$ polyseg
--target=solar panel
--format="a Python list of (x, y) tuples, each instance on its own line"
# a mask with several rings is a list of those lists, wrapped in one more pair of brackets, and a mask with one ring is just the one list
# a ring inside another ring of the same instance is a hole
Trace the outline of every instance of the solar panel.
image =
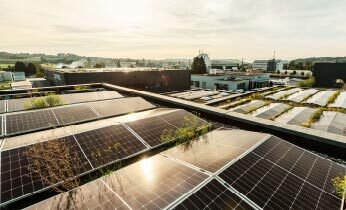
[(81, 104), (83, 105), (77, 105), (66, 107), (54, 109), (52, 110), (54, 113), (60, 125), (66, 125), (81, 122), (90, 120), (98, 118), (97, 114), (86, 104)]
[[(48, 183), (42, 179), (42, 177), (29, 168), (32, 160), (33, 162), (32, 156), (27, 156), (29, 150), (34, 148), (38, 148), (37, 146), (41, 146), (46, 149), (48, 142), (42, 142), (35, 145), (35, 146), (31, 145), (27, 146), (4, 151), (1, 152), (1, 202), (3, 203), (20, 197), (43, 189), (48, 186)], [(50, 141), (66, 143), (71, 154), (77, 154), (80, 161), (79, 164), (74, 163), (69, 165), (75, 166), (76, 174), (79, 174), (86, 171), (91, 169), (89, 164), (84, 157), (75, 140), (72, 135), (65, 137)], [(59, 163), (59, 156), (52, 155), (52, 149), (50, 149), (51, 158), (50, 161)], [(46, 167), (42, 167), (41, 170), (42, 174), (47, 174)], [(49, 163), (43, 163), (44, 166)], [(42, 155), (41, 153), (37, 153), (38, 155)], [(55, 161), (54, 158), (58, 158)]]
[(76, 101), (73, 95), (75, 94), (61, 94), (63, 95), (59, 95), (64, 105), (65, 104), (71, 104), (79, 102), (77, 101)]
[(241, 210), (254, 209), (244, 201), (236, 195), (230, 191), (228, 189), (215, 179), (211, 181), (196, 192), (191, 195), (174, 208), (174, 209), (179, 210), (190, 210), (197, 209), (195, 210), (204, 209), (223, 210), (228, 209)]
[(163, 157), (161, 155), (157, 155), (150, 158), (142, 160), (118, 171), (109, 176), (104, 177), (103, 179), (108, 186), (117, 194), (133, 209), (162, 209), (173, 203), (176, 200), (183, 195), (188, 192), (208, 178), (208, 176), (200, 172)]
[(142, 98), (138, 97), (132, 97), (130, 98), (125, 98), (121, 100), (122, 105), (126, 107), (128, 110), (128, 112), (135, 112), (139, 111), (144, 110), (155, 108), (156, 107)]
[(124, 99), (118, 99), (116, 100), (111, 100), (99, 102), (94, 102), (89, 104), (103, 117), (115, 116), (127, 113), (129, 112), (127, 108), (119, 101)]
[(265, 103), (267, 102), (260, 100), (254, 100), (249, 103), (242, 105), (233, 109), (232, 111), (240, 113), (246, 114), (259, 108), (267, 104)]
[(58, 125), (58, 123), (52, 111), (50, 110), (41, 110), (43, 111), (38, 111), (22, 113), (4, 115), (6, 116), (6, 127), (7, 135), (16, 134), (25, 132), (30, 131), (53, 127)]
[(336, 171), (333, 176), (329, 176), (330, 172), (333, 167), (341, 174), (346, 174), (346, 169), (328, 160), (324, 159), (275, 137), (271, 137), (247, 155), (233, 164), (218, 175), (232, 187), (244, 195), (260, 207), (266, 209), (314, 209), (329, 206), (328, 209), (340, 209), (341, 199), (333, 193), (331, 179), (335, 177)]
[(291, 107), (292, 106), (286, 105), (288, 104), (278, 103), (273, 103), (268, 107), (264, 107), (265, 110), (262, 112), (256, 114), (255, 116), (258, 117), (265, 119), (273, 120), (282, 113)]
[(246, 138), (249, 136), (241, 135), (245, 132), (240, 132), (236, 130), (224, 130), (216, 130), (210, 133), (205, 134), (196, 140), (180, 145), (169, 150), (163, 152), (163, 154), (167, 155), (176, 159), (178, 159), (213, 173), (219, 170), (231, 161), (237, 158), (241, 155), (248, 149), (253, 146), (266, 137), (266, 135), (256, 135), (255, 138)]
[(130, 156), (143, 151), (147, 148), (134, 136), (122, 125), (114, 125), (106, 127), (85, 132), (77, 134), (75, 136), (85, 154), (90, 161), (92, 165), (96, 168), (110, 163)]
[(122, 200), (118, 197), (100, 180), (83, 185), (83, 190), (73, 190), (68, 193), (64, 193), (60, 194), (55, 197), (49, 199), (36, 204), (35, 207), (27, 208), (28, 209), (37, 209), (35, 210), (44, 209), (52, 209), (50, 210), (59, 209), (68, 209), (72, 210), (77, 209), (115, 209), (120, 210), (124, 209), (129, 210), (129, 209)]
[[(124, 97), (122, 95), (115, 91), (99, 91), (97, 92), (89, 92), (81, 93), (65, 94), (59, 95), (64, 105), (86, 102), (102, 100), (106, 100), (111, 99)], [(31, 97), (27, 98), (11, 99), (7, 100), (8, 106), (8, 112), (22, 111), (23, 110), (31, 109), (31, 101), (34, 99), (43, 98), (45, 97)], [(0, 113), (6, 111), (5, 108), (4, 104), (0, 103)]]
[(205, 121), (198, 117), (184, 110), (176, 110), (178, 111), (171, 112), (164, 115), (160, 115), (159, 117), (170, 124), (177, 127), (181, 127), (185, 125), (183, 124), (190, 124), (188, 123), (189, 121), (193, 122), (194, 125), (198, 127), (200, 126), (207, 125), (207, 124)]
[(96, 92), (92, 92), (78, 93), (74, 93), (73, 96), (76, 102), (80, 103), (85, 102), (95, 101), (102, 100), (110, 99), (115, 98), (119, 98), (124, 97), (115, 91), (98, 91)]
[(127, 123), (126, 124), (134, 131), (146, 142), (151, 146), (155, 146), (159, 145), (163, 143), (161, 136), (164, 132), (166, 130), (172, 130), (172, 131), (176, 129), (175, 127), (169, 124), (163, 120), (159, 117), (150, 117), (152, 118), (147, 118), (140, 120), (134, 121)]
[(0, 113), (2, 113), (6, 112), (6, 100), (1, 100), (0, 103)]
[(8, 106), (8, 112), (11, 112), (25, 110), (30, 107), (30, 102), (34, 99), (32, 98), (21, 98), (19, 99), (13, 99), (7, 100)]

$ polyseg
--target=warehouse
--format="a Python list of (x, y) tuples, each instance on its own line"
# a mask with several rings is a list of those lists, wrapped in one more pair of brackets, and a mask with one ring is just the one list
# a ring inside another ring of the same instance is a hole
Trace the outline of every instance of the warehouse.
[(190, 71), (186, 70), (175, 70), (144, 68), (103, 68), (99, 69), (63, 69), (45, 70), (44, 73), (45, 77), (54, 85), (70, 85), (90, 83), (107, 83), (142, 90), (146, 90), (156, 92), (165, 92), (170, 91), (185, 90), (190, 88)]
[(343, 85), (346, 80), (346, 63), (316, 63), (313, 70), (313, 74), (315, 78), (317, 88), (318, 87), (339, 87)]

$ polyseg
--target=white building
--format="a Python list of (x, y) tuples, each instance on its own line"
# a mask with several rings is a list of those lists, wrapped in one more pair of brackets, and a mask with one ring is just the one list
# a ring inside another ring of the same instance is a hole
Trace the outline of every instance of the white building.
[(279, 70), (279, 71), (283, 70), (284, 62), (285, 61), (280, 60), (272, 59), (270, 60), (255, 60), (252, 65), (253, 70), (254, 69), (258, 69), (266, 71), (270, 71), (274, 72)]

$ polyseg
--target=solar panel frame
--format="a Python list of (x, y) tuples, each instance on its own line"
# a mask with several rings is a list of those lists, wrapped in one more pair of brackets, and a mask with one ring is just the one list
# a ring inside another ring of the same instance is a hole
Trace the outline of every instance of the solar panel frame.
[(162, 115), (159, 116), (159, 117), (168, 123), (178, 128), (184, 126), (185, 121), (186, 117), (188, 120), (192, 120), (194, 123), (194, 125), (198, 127), (205, 126), (209, 125), (209, 123), (202, 119), (184, 110), (178, 110)]
[(166, 143), (161, 140), (161, 136), (165, 130), (175, 130), (176, 128), (160, 118), (160, 117), (155, 116), (157, 117), (152, 117), (134, 121), (126, 123), (127, 126), (131, 129), (147, 143), (152, 147), (155, 147), (160, 145), (164, 143)]
[(74, 135), (81, 148), (88, 159), (94, 168), (98, 168), (135, 155), (145, 151), (148, 148), (128, 130), (124, 126), (119, 124), (120, 125), (113, 125), (101, 128), (80, 133)]
[[(111, 175), (102, 178), (106, 184), (110, 187), (112, 191), (119, 195), (132, 209), (161, 209), (166, 208), (174, 203), (178, 199), (194, 189), (207, 180), (209, 176), (201, 172), (159, 155), (154, 156), (140, 161), (126, 167)], [(126, 186), (126, 193), (122, 188)]]
[[(309, 152), (276, 137), (267, 140), (253, 150), (247, 155), (230, 166), (217, 175), (223, 180), (236, 190), (243, 194), (261, 208), (268, 209), (286, 209), (290, 208), (297, 209), (304, 205), (304, 209), (314, 209), (318, 207), (332, 206), (336, 207), (341, 204), (341, 199), (334, 195), (332, 183), (327, 181), (337, 173), (346, 174), (346, 168)], [(330, 175), (331, 168), (338, 168), (334, 170), (333, 175)], [(287, 161), (293, 161), (295, 164), (287, 164)], [(282, 161), (284, 156), (291, 156)], [(324, 189), (329, 189), (330, 194)], [(285, 154), (280, 157), (283, 152)], [(314, 193), (314, 196), (309, 195)]]
[(12, 135), (19, 134), (31, 131), (35, 131), (49, 128), (60, 125), (56, 118), (52, 110), (39, 110), (41, 111), (37, 111), (20, 113), (9, 114), (5, 115), (6, 136), (7, 135)]
[(117, 99), (115, 100), (110, 100), (98, 102), (92, 102), (91, 101), (90, 106), (94, 109), (103, 117), (116, 116), (128, 113), (129, 112), (127, 108), (123, 106), (123, 103), (119, 100), (124, 100), (122, 99)]
[(6, 111), (7, 100), (0, 100), (0, 113), (5, 113)]
[[(2, 189), (0, 199), (1, 203), (11, 202), (11, 200), (15, 200), (21, 197), (25, 197), (32, 193), (36, 193), (49, 188), (48, 184), (42, 179), (37, 175), (36, 175), (28, 168), (30, 159), (29, 160), (26, 153), (33, 145), (26, 146), (15, 148), (9, 150), (1, 151), (1, 177), (0, 175)], [(84, 173), (89, 170), (91, 170), (89, 163), (83, 154), (73, 136), (67, 136), (56, 139), (49, 141), (61, 141), (65, 142), (69, 145), (73, 145), (68, 148), (74, 151), (79, 155), (81, 161), (81, 165), (70, 165), (76, 166), (79, 174)], [(41, 142), (39, 143), (43, 146), (49, 142)], [(46, 168), (42, 168), (43, 170)]]
[(78, 105), (73, 105), (71, 106), (53, 109), (52, 110), (57, 119), (59, 123), (59, 125), (66, 125), (89, 121), (92, 120), (98, 119), (99, 117), (90, 107), (88, 104), (76, 104)]
[(218, 181), (217, 179), (213, 179), (199, 189), (191, 194), (172, 209), (178, 210), (209, 209), (221, 209), (219, 210), (229, 209), (240, 210), (255, 209), (248, 204), (242, 199), (232, 192)]

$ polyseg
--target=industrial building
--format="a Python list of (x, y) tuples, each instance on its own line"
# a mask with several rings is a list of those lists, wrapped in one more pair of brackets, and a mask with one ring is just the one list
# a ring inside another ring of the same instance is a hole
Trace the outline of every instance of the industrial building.
[(206, 89), (225, 90), (232, 90), (234, 91), (242, 89), (243, 90), (249, 90), (255, 88), (260, 88), (269, 86), (269, 74), (261, 73), (234, 72), (229, 73), (221, 75), (191, 75), (191, 85), (195, 87)]
[(146, 90), (156, 92), (163, 92), (190, 89), (190, 71), (186, 70), (175, 70), (144, 68), (102, 68), (100, 69), (56, 69), (50, 70), (48, 69), (44, 71), (45, 78), (49, 80), (54, 85), (70, 85), (90, 83), (108, 83), (141, 90)]
[(252, 65), (253, 70), (254, 69), (258, 69), (266, 71), (275, 72), (275, 71), (279, 71), (283, 70), (284, 61), (280, 60), (272, 59), (270, 60), (255, 60)]
[(346, 80), (346, 63), (316, 63), (314, 66), (313, 70), (313, 74), (315, 78), (316, 84), (314, 84), (318, 87), (340, 87), (345, 84), (344, 83)]

